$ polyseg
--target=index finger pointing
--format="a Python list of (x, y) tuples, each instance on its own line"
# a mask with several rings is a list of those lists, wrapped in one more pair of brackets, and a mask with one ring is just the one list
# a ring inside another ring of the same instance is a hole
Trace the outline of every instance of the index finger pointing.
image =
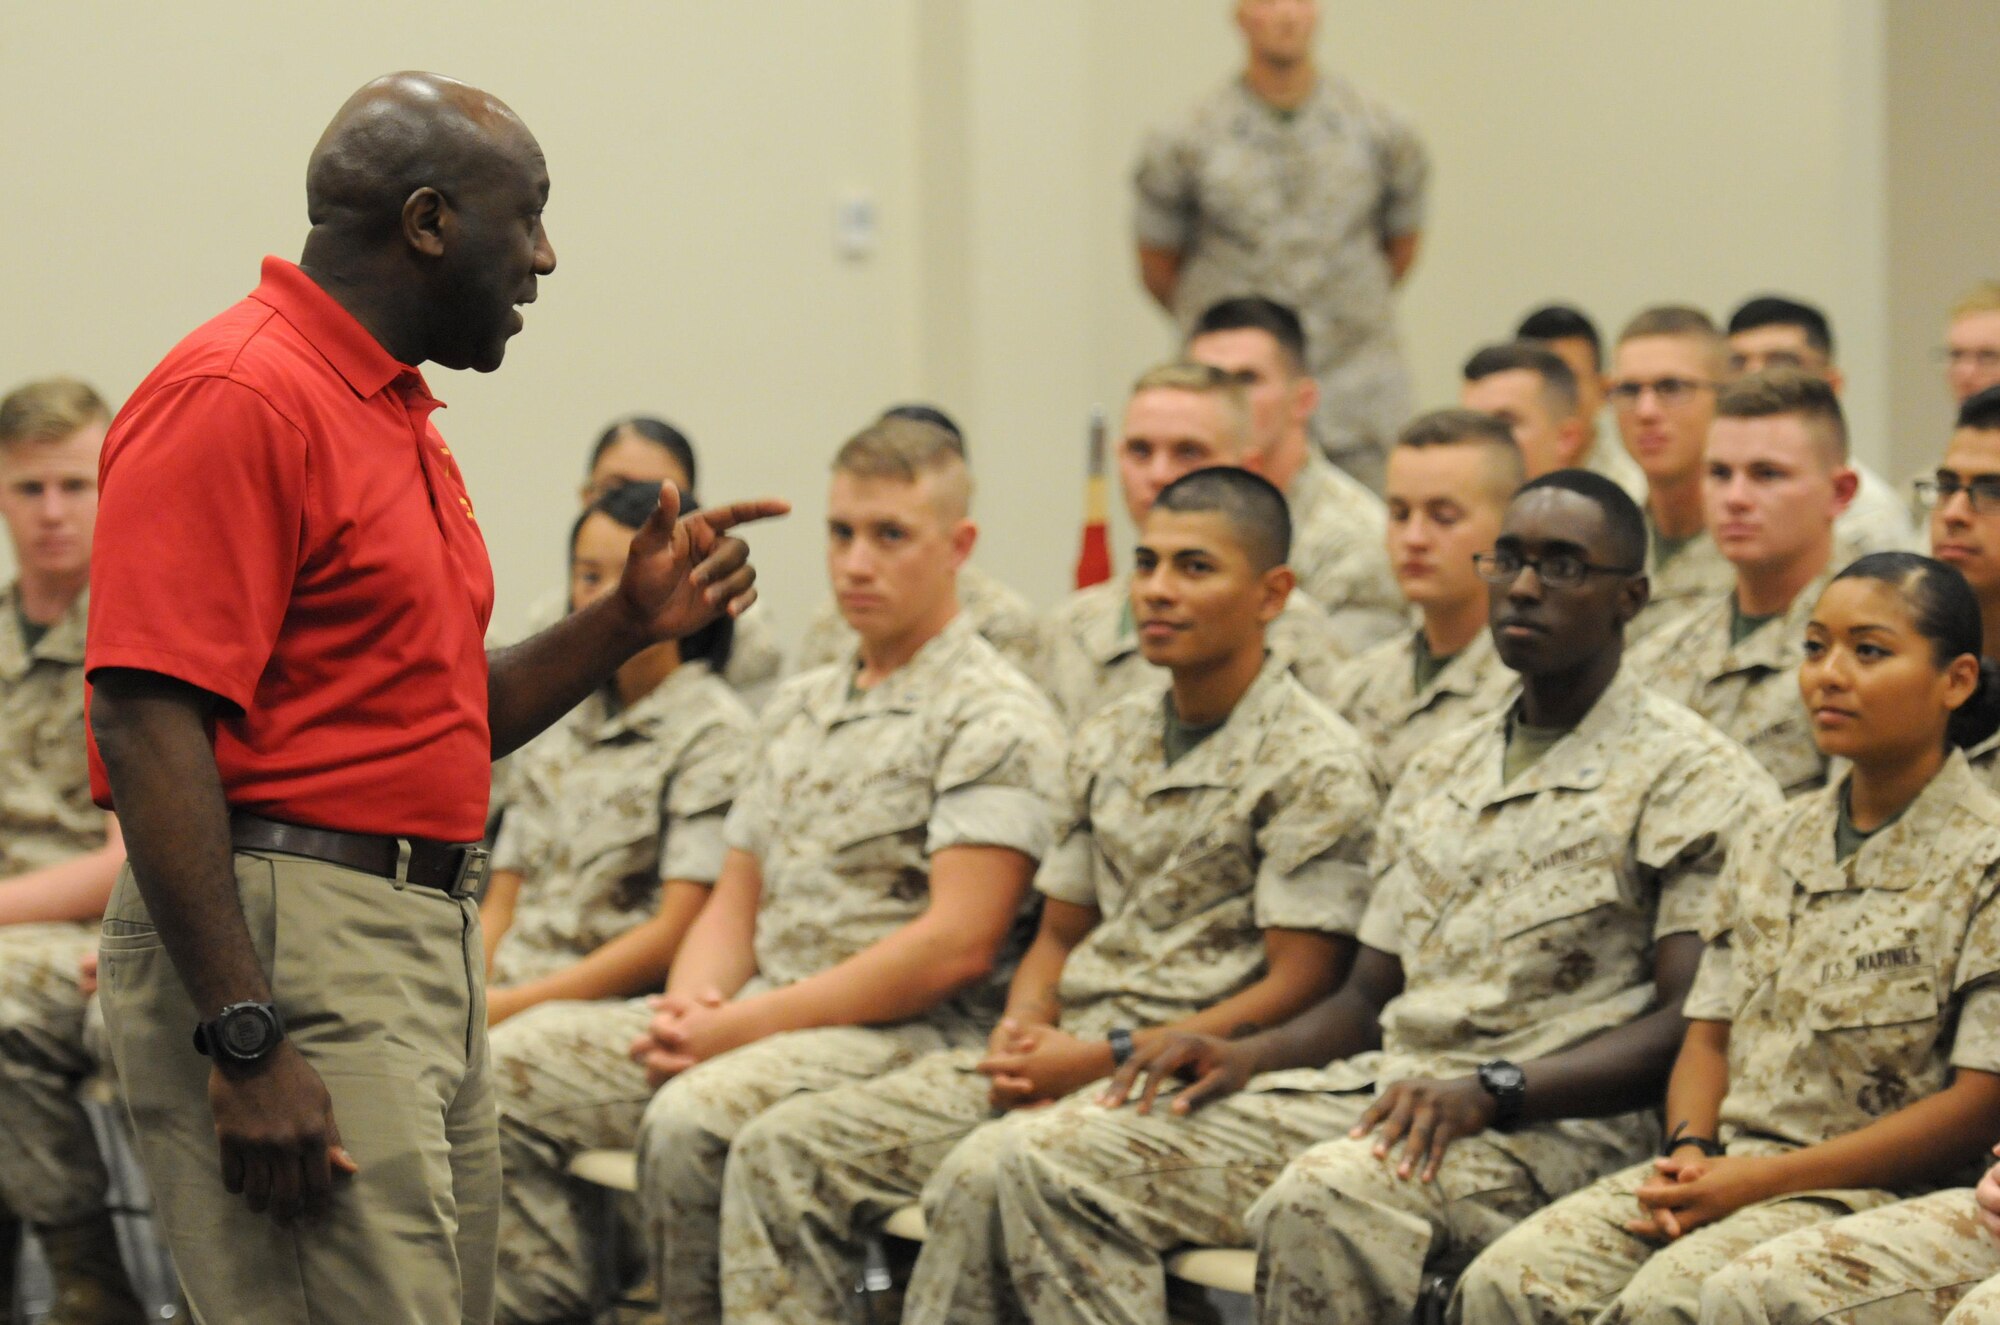
[(737, 526), (755, 521), (782, 517), (791, 513), (791, 504), (783, 499), (765, 498), (703, 508), (688, 518), (700, 520), (716, 533), (721, 533)]

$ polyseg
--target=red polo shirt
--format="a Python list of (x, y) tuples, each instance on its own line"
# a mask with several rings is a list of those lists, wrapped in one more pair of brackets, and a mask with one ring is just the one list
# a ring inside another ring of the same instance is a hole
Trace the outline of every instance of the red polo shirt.
[[(484, 636), (494, 600), (490, 562), (456, 463), (428, 418), (439, 405), (418, 372), (398, 361), (294, 264), (267, 257), (257, 291), (184, 339), (138, 388), (115, 419), (102, 451), (86, 669), (132, 668), (177, 677), (226, 700), (214, 727), (214, 750), (229, 804), (280, 820), (351, 831), (469, 841), (482, 835), (491, 779)], [(93, 792), (100, 806), (114, 808), (94, 740), (90, 749)]]

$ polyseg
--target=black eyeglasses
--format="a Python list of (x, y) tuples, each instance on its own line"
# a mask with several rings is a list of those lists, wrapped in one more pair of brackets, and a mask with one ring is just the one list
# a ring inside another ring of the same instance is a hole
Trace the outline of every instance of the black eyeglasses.
[(1974, 513), (1984, 515), (2000, 512), (2000, 475), (1977, 476), (1968, 481), (1948, 472), (1941, 472), (1934, 476), (1913, 480), (1912, 487), (1920, 503), (1927, 507), (1942, 506), (1960, 492), (1964, 492)]
[(1557, 552), (1534, 558), (1514, 549), (1500, 549), (1490, 553), (1475, 554), (1473, 558), (1478, 575), (1490, 584), (1505, 585), (1513, 583), (1524, 569), (1533, 568), (1543, 584), (1566, 588), (1580, 585), (1592, 574), (1621, 575), (1640, 574), (1643, 568), (1616, 567), (1594, 564), (1573, 553)]

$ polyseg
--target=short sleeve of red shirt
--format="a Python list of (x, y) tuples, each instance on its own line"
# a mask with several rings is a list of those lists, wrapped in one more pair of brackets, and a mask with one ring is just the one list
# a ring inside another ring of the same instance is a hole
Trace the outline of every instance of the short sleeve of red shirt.
[(118, 447), (104, 456), (99, 527), (111, 534), (94, 549), (89, 668), (132, 668), (171, 676), (218, 695), (239, 709), (248, 709), (285, 617), (300, 554), (307, 473), (305, 438), (252, 388), (224, 378), (200, 376), (158, 389), (123, 423)]

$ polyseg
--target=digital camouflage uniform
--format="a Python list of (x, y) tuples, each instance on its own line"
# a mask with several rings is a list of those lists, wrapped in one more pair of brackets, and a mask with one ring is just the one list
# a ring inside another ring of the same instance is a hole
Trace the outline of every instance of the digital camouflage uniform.
[(1380, 824), (1372, 869), (1377, 881), (1358, 938), (1401, 961), (1405, 987), (1381, 1014), (1381, 1049), (1320, 1068), (1269, 1073), (1185, 1118), (1092, 1107), (1024, 1118), (1003, 1137), (994, 1165), (1007, 1271), (1029, 1317), (1040, 1322), (1158, 1321), (1166, 1308), (1162, 1254), (1180, 1245), (1258, 1245), (1260, 1308), (1267, 1321), (1407, 1320), (1426, 1264), (1463, 1261), (1532, 1209), (1652, 1150), (1658, 1127), (1652, 1116), (1564, 1120), (1466, 1138), (1450, 1147), (1435, 1185), (1400, 1180), (1371, 1153), (1373, 1139), (1344, 1139), (1381, 1086), (1416, 1075), (1464, 1076), (1494, 1057), (1528, 1062), (1640, 1017), (1655, 997), (1653, 947), (1658, 937), (1699, 928), (1732, 831), (1749, 813), (1779, 804), (1774, 786), (1748, 755), (1691, 714), (1620, 676), (1570, 734), (1508, 785), (1501, 782), (1507, 715), (1496, 711), (1421, 751), (1391, 793)]
[[(1728, 1084), (1719, 1112), (1718, 1136), (1731, 1155), (1775, 1155), (1848, 1135), (1944, 1089), (1956, 1068), (2000, 1074), (2000, 795), (1984, 786), (1955, 753), (1900, 819), (1877, 832), (1847, 861), (1834, 860), (1841, 785), (1822, 789), (1737, 840), (1699, 976), (1684, 1005), (1689, 1018), (1729, 1023)], [(1535, 1215), (1489, 1249), (1460, 1281), (1460, 1303), (1466, 1321), (1694, 1323), (1703, 1280), (1750, 1248), (1787, 1232), (1893, 1202), (1899, 1193), (1881, 1190), (1812, 1191), (1758, 1202), (1663, 1246), (1624, 1230), (1637, 1209), (1633, 1193), (1656, 1172), (1647, 1160)]]
[[(897, 672), (866, 692), (850, 693), (852, 666), (841, 663), (784, 682), (761, 718), (753, 772), (730, 814), (727, 841), (760, 861), (762, 886), (755, 926), (756, 989), (788, 985), (838, 965), (915, 921), (928, 906), (930, 864), (936, 852), (959, 846), (1004, 847), (1039, 860), (1052, 844), (1061, 800), (1063, 738), (1046, 700), (959, 616)], [(725, 1157), (739, 1129), (784, 1099), (887, 1073), (937, 1050), (980, 1045), (998, 1009), (1002, 989), (992, 980), (943, 1001), (926, 1015), (897, 1025), (811, 1029), (777, 1035), (700, 1064), (669, 1082), (647, 1106), (638, 1136), (640, 1190), (647, 1240), (666, 1316), (680, 1325), (719, 1319), (719, 1220)]]
[(1341, 79), (1322, 73), (1309, 97), (1291, 113), (1276, 111), (1238, 78), (1201, 101), (1172, 127), (1148, 136), (1135, 169), (1135, 231), (1139, 245), (1181, 254), (1173, 311), (1184, 333), (1207, 307), (1224, 298), (1258, 293), (1287, 304), (1299, 314), (1307, 334), (1310, 369), (1322, 388), (1315, 428), (1331, 459), (1379, 492), (1387, 449), (1412, 412), (1412, 391), (1393, 326), (1393, 278), (1384, 249), (1389, 240), (1418, 232), (1423, 221), (1428, 165), (1426, 151), (1404, 118)]
[(1686, 618), (1700, 607), (1735, 589), (1736, 570), (1704, 530), (1661, 565), (1657, 534), (1648, 515), (1649, 540), (1646, 567), (1650, 588), (1647, 605), (1625, 630), (1628, 647)]
[(1624, 448), (1614, 428), (1608, 433), (1600, 431), (1581, 460), (1580, 467), (1599, 474), (1617, 483), (1643, 511), (1649, 495), (1649, 484), (1643, 471)]
[[(495, 867), (523, 875), (513, 923), (495, 953), (492, 986), (521, 984), (567, 967), (656, 913), (663, 878), (712, 886), (723, 859), (722, 820), (743, 777), (753, 721), (739, 698), (702, 663), (688, 663), (629, 709), (614, 713), (602, 691), (584, 702), (569, 720), (523, 752), (520, 799), (507, 818), (495, 854)], [(499, 1104), (503, 1187), (496, 1294), (498, 1318), (508, 1322), (558, 1320), (582, 1311), (589, 1290), (592, 1191), (569, 1181), (564, 1167), (580, 1150), (629, 1146), (651, 1088), (626, 1052), (651, 1019), (643, 1000), (558, 1003), (530, 1009), (495, 1028), (489, 1036)]]
[(1415, 684), (1419, 631), (1380, 643), (1344, 667), (1327, 701), (1369, 741), (1386, 782), (1393, 784), (1416, 753), (1441, 735), (1510, 701), (1519, 677), (1502, 663), (1484, 627), (1420, 691)]
[[(1005, 658), (1030, 674), (1035, 666), (1040, 641), (1034, 610), (1026, 599), (1009, 587), (969, 563), (961, 567), (957, 579), (961, 615)], [(841, 617), (832, 601), (823, 605), (807, 627), (793, 671), (801, 672), (839, 661), (854, 652), (857, 636)]]
[(1625, 665), (1655, 691), (1688, 706), (1747, 749), (1765, 767), (1788, 797), (1819, 788), (1826, 781), (1828, 762), (1813, 742), (1808, 716), (1800, 694), (1798, 676), (1804, 653), (1805, 627), (1829, 576), (1824, 576), (1800, 592), (1781, 616), (1766, 622), (1740, 642), (1731, 643), (1736, 591), (1733, 587), (1674, 623), (1655, 631), (1631, 652)]
[[(79, 960), (97, 945), (96, 922), (0, 926), (0, 1211), (37, 1225), (70, 1225), (102, 1211), (107, 1180), (88, 1120), (76, 1100), (77, 1088), (96, 1068), (85, 1037), (85, 1001), (78, 984)], [(103, 847), (106, 817), (91, 802), (84, 741), (83, 672), (87, 595), (81, 595), (30, 652), (19, 627), (17, 586), (0, 593), (0, 880), (52, 866)]]
[(1965, 752), (1969, 765), (1987, 784), (2000, 791), (2000, 730)]
[[(1142, 655), (1130, 606), (1128, 576), (1119, 574), (1109, 581), (1074, 592), (1041, 622), (1041, 647), (1034, 677), (1049, 694), (1066, 726), (1073, 729), (1111, 703), (1134, 691), (1163, 694), (1169, 684), (1167, 671), (1149, 664)], [(1303, 592), (1294, 591), (1277, 619), (1266, 629), (1269, 652), (1287, 664), (1307, 691), (1322, 698), (1335, 687), (1348, 657), (1323, 609)]]
[(1853, 556), (1879, 551), (1929, 551), (1916, 534), (1908, 498), (1886, 479), (1858, 460), (1850, 457), (1848, 464), (1857, 473), (1859, 484), (1855, 496), (1836, 520), (1836, 534)]
[(1292, 522), (1292, 539), (1288, 561), (1302, 589), (1326, 610), (1343, 651), (1351, 656), (1404, 629), (1411, 614), (1392, 573), (1385, 550), (1387, 512), (1380, 496), (1312, 451), (1286, 494)]
[[(1372, 764), (1360, 736), (1301, 688), (1281, 665), (1269, 661), (1223, 727), (1169, 766), (1163, 746), (1163, 700), (1149, 695), (1129, 695), (1085, 724), (1070, 753), (1068, 824), (1036, 877), (1040, 893), (1099, 912), (1099, 921), (1066, 960), (1058, 988), (1063, 1030), (1082, 1039), (1175, 1022), (1242, 992), (1267, 973), (1264, 930), (1274, 928), (1352, 934), (1366, 904), (1368, 851), (1379, 800)], [(970, 1049), (928, 1057), (900, 1073), (776, 1106), (743, 1131), (730, 1154), (723, 1210), (725, 1315), (732, 1321), (815, 1324), (845, 1317), (860, 1265), (857, 1234), (925, 1192), (930, 1241), (909, 1290), (909, 1318), (942, 1318), (948, 1300), (1004, 1292), (987, 1274), (977, 1289), (967, 1282), (991, 1266), (992, 1192), (983, 1165), (991, 1133), (1013, 1121), (988, 1109), (988, 1079), (973, 1072), (981, 1051)], [(1074, 1107), (1102, 1086), (1092, 1086), (1056, 1108)]]
[(516, 986), (566, 968), (657, 912), (663, 878), (713, 884), (723, 857), (722, 823), (743, 774), (753, 720), (739, 698), (701, 662), (681, 666), (629, 709), (617, 711), (602, 690), (588, 698), (564, 724), (523, 752), (516, 798), (495, 845), (493, 869), (523, 876), (510, 927), (495, 952), (490, 986)]

